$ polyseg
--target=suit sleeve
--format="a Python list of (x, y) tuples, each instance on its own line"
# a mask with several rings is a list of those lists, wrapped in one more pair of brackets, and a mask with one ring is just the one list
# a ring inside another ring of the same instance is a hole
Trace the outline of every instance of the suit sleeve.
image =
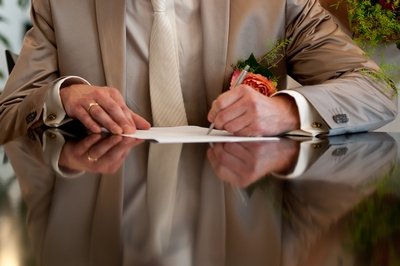
[(53, 87), (57, 82), (59, 78), (56, 41), (52, 25), (50, 6), (47, 0), (33, 0), (31, 8), (31, 18), (33, 26), (27, 33), (24, 39), (23, 46), (15, 66), (6, 84), (3, 92), (0, 96), (0, 126), (2, 130), (0, 137), (0, 143), (10, 140), (18, 136), (26, 134), (29, 128), (34, 127), (39, 124), (43, 124), (42, 118), (44, 102), (49, 89)]
[(320, 5), (318, 1), (312, 0), (288, 1), (287, 12), (287, 22), (286, 35), (291, 41), (287, 48), (288, 70), (289, 74), (303, 86), (294, 89), (305, 97), (317, 111), (328, 126), (330, 135), (373, 130), (378, 128), (393, 120), (397, 113), (397, 97), (395, 88), (379, 78), (372, 76), (380, 71), (379, 67), (372, 61), (366, 57), (364, 53), (339, 27), (329, 14)]

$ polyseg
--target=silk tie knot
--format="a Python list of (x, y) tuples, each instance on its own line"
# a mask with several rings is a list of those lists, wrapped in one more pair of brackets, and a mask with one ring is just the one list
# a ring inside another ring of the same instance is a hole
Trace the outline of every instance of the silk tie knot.
[(166, 10), (166, 0), (152, 0), (151, 3), (152, 1), (153, 11), (154, 13), (165, 12)]

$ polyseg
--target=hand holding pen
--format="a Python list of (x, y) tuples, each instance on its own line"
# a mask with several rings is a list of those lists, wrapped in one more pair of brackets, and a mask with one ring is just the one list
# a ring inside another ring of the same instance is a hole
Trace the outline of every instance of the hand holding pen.
[[(247, 74), (250, 67), (249, 65), (246, 65), (239, 75), (234, 84), (233, 83), (233, 87), (236, 87), (241, 84), (244, 80)], [(214, 128), (214, 123), (211, 123), (211, 124), (208, 131), (207, 130), (207, 135), (209, 135), (212, 131)]]

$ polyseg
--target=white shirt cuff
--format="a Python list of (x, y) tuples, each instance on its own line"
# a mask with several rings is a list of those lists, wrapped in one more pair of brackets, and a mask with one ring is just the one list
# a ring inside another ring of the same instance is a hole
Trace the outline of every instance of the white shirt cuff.
[(300, 130), (296, 130), (288, 132), (287, 134), (292, 135), (297, 135), (316, 136), (322, 134), (329, 133), (329, 128), (323, 119), (316, 110), (301, 93), (293, 90), (282, 90), (273, 95), (281, 94), (282, 93), (287, 94), (294, 98), (298, 108), (300, 119)]
[(43, 121), (45, 125), (52, 127), (56, 127), (61, 125), (71, 120), (65, 118), (66, 114), (64, 109), (62, 103), (60, 95), (60, 89), (64, 83), (73, 84), (85, 84), (90, 85), (90, 83), (84, 79), (77, 76), (68, 76), (59, 80), (51, 87), (49, 89), (46, 96), (45, 101), (43, 108)]
[(310, 166), (314, 161), (316, 157), (315, 154), (315, 150), (314, 146), (319, 144), (323, 142), (323, 141), (316, 138), (306, 141), (301, 141), (300, 143), (300, 147), (298, 156), (295, 167), (293, 169), (291, 173), (285, 174), (286, 175), (274, 173), (275, 176), (282, 178), (291, 179), (296, 178), (301, 176), (308, 170)]

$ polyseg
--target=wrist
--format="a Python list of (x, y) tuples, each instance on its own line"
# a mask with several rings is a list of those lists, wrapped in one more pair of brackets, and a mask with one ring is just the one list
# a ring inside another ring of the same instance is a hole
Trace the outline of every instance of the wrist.
[(287, 132), (300, 129), (300, 117), (298, 107), (293, 97), (287, 94), (280, 94), (273, 97), (273, 98), (277, 100), (281, 106), (283, 117), (285, 119), (283, 124), (286, 128), (285, 127), (284, 131)]

